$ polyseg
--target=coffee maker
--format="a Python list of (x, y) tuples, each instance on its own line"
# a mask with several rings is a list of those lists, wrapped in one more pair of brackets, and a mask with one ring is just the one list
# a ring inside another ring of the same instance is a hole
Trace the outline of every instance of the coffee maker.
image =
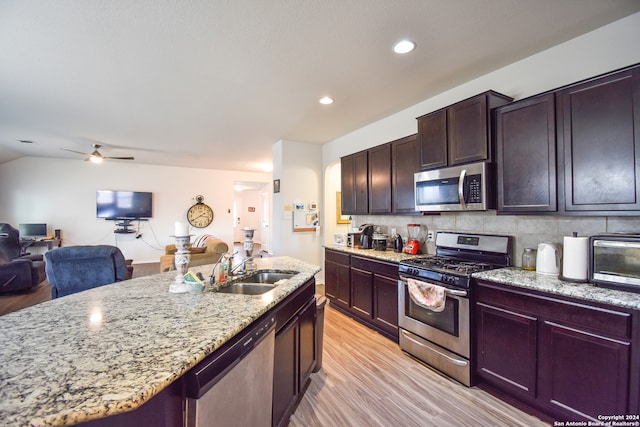
[(360, 239), (360, 249), (370, 249), (373, 247), (373, 243), (374, 225), (372, 224), (363, 224), (359, 227)]

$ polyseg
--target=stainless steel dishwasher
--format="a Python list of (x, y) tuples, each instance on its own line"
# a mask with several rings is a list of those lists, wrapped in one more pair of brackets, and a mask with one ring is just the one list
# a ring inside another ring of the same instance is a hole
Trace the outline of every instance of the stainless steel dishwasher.
[(272, 417), (273, 378), (275, 337), (275, 317), (271, 316), (233, 339), (210, 357), (201, 362), (186, 375), (186, 426), (191, 427), (222, 426), (270, 426)]

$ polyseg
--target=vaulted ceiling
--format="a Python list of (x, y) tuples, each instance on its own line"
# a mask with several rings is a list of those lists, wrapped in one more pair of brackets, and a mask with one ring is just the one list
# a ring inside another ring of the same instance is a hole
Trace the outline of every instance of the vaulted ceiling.
[[(82, 155), (65, 150), (91, 153), (93, 144), (101, 144), (104, 156), (134, 156), (139, 163), (221, 169), (258, 171), (271, 162), (271, 145), (280, 139), (322, 144), (469, 80), (639, 11), (638, 0), (322, 0), (120, 0), (98, 1), (66, 0), (1, 0), (0, 5), (0, 163), (24, 156), (38, 156), (83, 159)], [(404, 37), (417, 42), (416, 50), (402, 57), (392, 52), (392, 45)], [(321, 105), (317, 100), (328, 95), (336, 100), (333, 105)]]

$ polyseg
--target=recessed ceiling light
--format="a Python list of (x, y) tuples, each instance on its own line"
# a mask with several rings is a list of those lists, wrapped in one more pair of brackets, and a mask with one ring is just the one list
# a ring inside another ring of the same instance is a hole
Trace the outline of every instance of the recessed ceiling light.
[(394, 45), (393, 49), (395, 53), (401, 54), (405, 54), (410, 52), (414, 50), (416, 46), (417, 45), (413, 42), (409, 40), (402, 40), (400, 41)]
[(319, 100), (320, 103), (326, 105), (332, 104), (334, 101), (334, 99), (330, 97), (326, 96)]

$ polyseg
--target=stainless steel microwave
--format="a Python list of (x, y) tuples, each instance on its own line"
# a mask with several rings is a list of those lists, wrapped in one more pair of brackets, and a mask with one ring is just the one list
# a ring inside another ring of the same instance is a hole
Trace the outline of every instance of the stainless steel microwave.
[(481, 211), (494, 208), (494, 204), (491, 201), (489, 184), (490, 164), (483, 162), (415, 173), (414, 177), (415, 189), (415, 206), (417, 211), (433, 212), (452, 211)]
[(593, 284), (618, 289), (640, 292), (640, 234), (611, 234), (611, 235), (590, 236), (589, 255), (589, 279)]

